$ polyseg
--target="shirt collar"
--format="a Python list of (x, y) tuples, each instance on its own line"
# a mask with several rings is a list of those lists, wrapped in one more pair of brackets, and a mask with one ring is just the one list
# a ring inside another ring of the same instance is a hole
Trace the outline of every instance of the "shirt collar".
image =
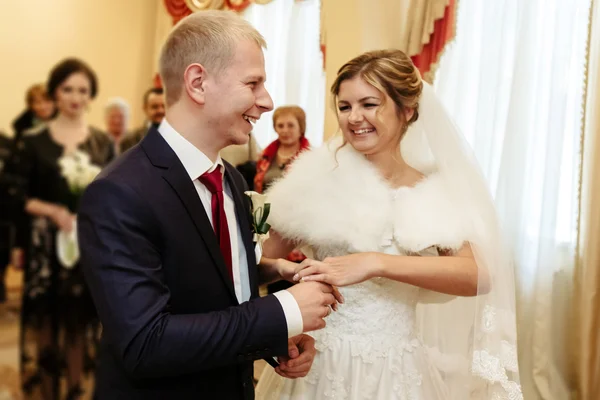
[(205, 173), (214, 171), (219, 166), (221, 166), (221, 172), (224, 173), (225, 168), (222, 160), (219, 154), (216, 162), (214, 163), (201, 151), (187, 140), (172, 127), (165, 117), (158, 129), (159, 132), (178, 157), (192, 181), (197, 179)]

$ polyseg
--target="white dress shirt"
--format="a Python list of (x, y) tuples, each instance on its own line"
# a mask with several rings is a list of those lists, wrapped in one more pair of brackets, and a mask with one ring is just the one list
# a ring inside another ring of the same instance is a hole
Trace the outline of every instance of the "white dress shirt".
[[(222, 160), (219, 156), (215, 164), (208, 157), (176, 131), (165, 118), (160, 125), (158, 131), (179, 158), (195, 187), (209, 220), (213, 225), (211, 204), (212, 200), (212, 193), (202, 184), (198, 178), (207, 172), (212, 172), (220, 165), (222, 173), (226, 171)], [(224, 179), (224, 207), (230, 234), (232, 257), (232, 267), (235, 293), (239, 303), (249, 300), (251, 295), (246, 249), (243, 243), (243, 236), (236, 217), (235, 206), (229, 184)], [(303, 323), (301, 311), (293, 295), (287, 291), (283, 290), (274, 294), (281, 304), (285, 315), (288, 331), (288, 337), (295, 336), (303, 332)]]

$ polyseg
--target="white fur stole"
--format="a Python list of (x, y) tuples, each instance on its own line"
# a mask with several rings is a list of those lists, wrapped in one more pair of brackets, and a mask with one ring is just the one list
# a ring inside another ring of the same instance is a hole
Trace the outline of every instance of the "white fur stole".
[(457, 250), (469, 236), (469, 229), (465, 226), (464, 209), (452, 202), (451, 189), (447, 187), (439, 175), (434, 172), (413, 187), (393, 189), (386, 183), (377, 170), (363, 155), (357, 152), (348, 144), (337, 151), (341, 143), (337, 140), (301, 154), (282, 179), (273, 184), (267, 194), (272, 209), (268, 221), (276, 231), (286, 238), (314, 248), (342, 248), (349, 252), (381, 251), (391, 240), (407, 252), (418, 252), (433, 246)]

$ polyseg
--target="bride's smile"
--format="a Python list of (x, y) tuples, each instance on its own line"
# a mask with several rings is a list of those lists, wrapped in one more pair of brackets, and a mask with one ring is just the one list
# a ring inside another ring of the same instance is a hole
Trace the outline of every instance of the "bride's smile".
[(397, 149), (406, 125), (406, 121), (410, 120), (414, 111), (409, 109), (400, 110), (395, 104), (394, 100), (388, 95), (379, 90), (359, 75), (351, 79), (346, 80), (341, 83), (337, 102), (340, 127), (346, 140), (358, 151), (366, 155), (373, 155), (384, 152), (389, 154), (391, 149)]

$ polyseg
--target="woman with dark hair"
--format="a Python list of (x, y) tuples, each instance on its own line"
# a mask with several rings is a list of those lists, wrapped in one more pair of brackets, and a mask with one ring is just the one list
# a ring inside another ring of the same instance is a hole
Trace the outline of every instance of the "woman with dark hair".
[(88, 65), (78, 59), (66, 59), (52, 69), (47, 83), (48, 93), (57, 106), (57, 115), (45, 128), (35, 135), (27, 135), (23, 138), (22, 173), (26, 180), (25, 211), (31, 216), (31, 235), (28, 246), (22, 309), (23, 343), (27, 342), (29, 330), (34, 329), (37, 333), (37, 354), (33, 356), (27, 352), (25, 346), (21, 349), (24, 390), (29, 393), (38, 382), (42, 384), (42, 395), (44, 399), (66, 398), (60, 394), (62, 368), (66, 366), (67, 388), (67, 399), (77, 399), (82, 393), (80, 382), (86, 356), (86, 341), (92, 329), (97, 328), (95, 310), (87, 290), (80, 267), (77, 263), (67, 266), (59, 261), (56, 242), (59, 231), (68, 233), (75, 229), (75, 214), (77, 210), (77, 195), (72, 193), (59, 165), (62, 157), (71, 155), (78, 151), (87, 153), (92, 163), (100, 167), (104, 166), (114, 157), (113, 146), (108, 136), (89, 125), (86, 120), (86, 113), (89, 103), (97, 95), (97, 77)]
[(55, 114), (55, 107), (53, 102), (49, 97), (44, 84), (35, 84), (27, 90), (25, 98), (27, 108), (14, 120), (12, 125), (15, 135), (15, 140), (18, 141), (24, 132), (28, 130), (36, 127), (41, 124), (48, 122)]

